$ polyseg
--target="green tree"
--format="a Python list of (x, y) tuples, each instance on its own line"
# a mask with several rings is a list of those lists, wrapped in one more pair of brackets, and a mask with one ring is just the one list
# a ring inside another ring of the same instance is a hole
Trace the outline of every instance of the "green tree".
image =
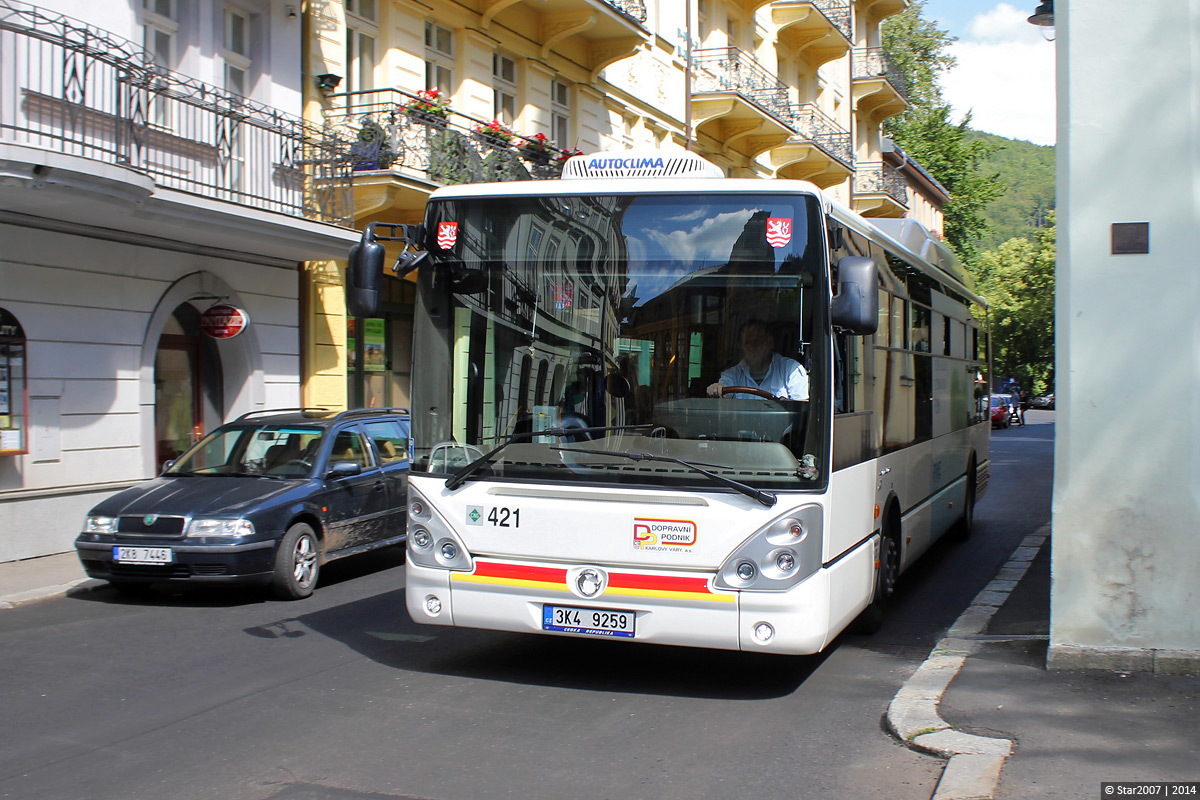
[(989, 302), (993, 373), (999, 376), (1015, 376), (1035, 393), (1042, 393), (1054, 387), (1054, 315), (1056, 236), (1055, 213), (1049, 211), (1045, 225), (1035, 231), (1032, 238), (1020, 237), (1011, 238), (995, 249), (980, 252), (973, 263), (978, 290)]
[(956, 39), (923, 16), (924, 0), (914, 0), (907, 10), (886, 20), (882, 27), (882, 44), (889, 61), (906, 79), (911, 106), (903, 113), (884, 122), (884, 132), (907, 153), (918, 161), (951, 195), (944, 211), (946, 240), (963, 261), (970, 262), (978, 251), (978, 241), (988, 227), (983, 211), (991, 201), (1004, 193), (998, 174), (984, 174), (980, 165), (996, 145), (984, 140), (970, 138), (970, 113), (957, 125), (950, 121), (951, 109), (942, 96), (937, 77), (956, 62), (946, 49)]

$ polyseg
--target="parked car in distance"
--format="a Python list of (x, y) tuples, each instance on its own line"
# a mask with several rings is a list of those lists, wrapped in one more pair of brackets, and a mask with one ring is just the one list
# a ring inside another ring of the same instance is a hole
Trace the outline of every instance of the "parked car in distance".
[(1053, 392), (1045, 395), (1034, 397), (1031, 400), (1031, 407), (1036, 408), (1050, 410), (1054, 410), (1055, 404), (1055, 396)]
[(1012, 410), (1011, 400), (1009, 395), (1003, 395), (993, 394), (990, 397), (991, 411), (991, 422), (993, 428), (1008, 428), (1011, 422)]
[(323, 563), (406, 540), (410, 417), (405, 409), (359, 409), (339, 413), (321, 409), (290, 409), (248, 413), (205, 436), (164, 469), (159, 477), (118, 493), (95, 506), (87, 516), (75, 546), (87, 575), (106, 580), (122, 591), (160, 582), (238, 584), (269, 584), (277, 596), (297, 600), (313, 593)]

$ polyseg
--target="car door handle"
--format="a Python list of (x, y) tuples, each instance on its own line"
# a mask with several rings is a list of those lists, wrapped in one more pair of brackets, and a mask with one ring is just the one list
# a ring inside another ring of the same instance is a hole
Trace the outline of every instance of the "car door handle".
[(374, 484), (373, 489), (375, 491), (383, 491), (385, 487), (385, 483), (382, 481), (378, 481)]

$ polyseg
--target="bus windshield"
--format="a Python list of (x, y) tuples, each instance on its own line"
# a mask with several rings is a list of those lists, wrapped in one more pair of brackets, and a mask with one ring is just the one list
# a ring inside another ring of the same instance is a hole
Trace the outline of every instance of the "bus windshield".
[(763, 489), (819, 489), (828, 478), (830, 367), (827, 314), (829, 291), (819, 204), (810, 194), (692, 194), (463, 197), (431, 201), (425, 222), (433, 267), (420, 270), (414, 336), (421, 367), (413, 382), (414, 469), (449, 474), (513, 437), (471, 480), (556, 481), (714, 490), (718, 486), (704, 471)]

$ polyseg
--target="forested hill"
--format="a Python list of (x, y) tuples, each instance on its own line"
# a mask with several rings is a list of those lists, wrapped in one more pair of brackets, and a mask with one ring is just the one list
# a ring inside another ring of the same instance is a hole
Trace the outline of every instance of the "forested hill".
[(993, 249), (1010, 238), (1031, 236), (1035, 227), (1044, 226), (1046, 212), (1055, 208), (1055, 148), (971, 130), (967, 140), (981, 139), (995, 145), (996, 149), (981, 164), (980, 173), (984, 175), (998, 174), (1005, 188), (1004, 193), (988, 205), (983, 213), (990, 227), (981, 237), (980, 250)]

